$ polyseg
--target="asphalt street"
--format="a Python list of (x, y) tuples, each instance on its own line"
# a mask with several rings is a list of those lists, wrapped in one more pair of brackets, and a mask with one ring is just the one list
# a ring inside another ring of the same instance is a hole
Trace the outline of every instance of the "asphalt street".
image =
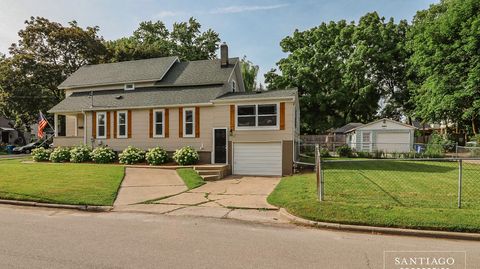
[(379, 235), (321, 230), (290, 225), (269, 225), (225, 219), (203, 218), (130, 213), (93, 213), (63, 210), (20, 207), (0, 205), (0, 268), (383, 268), (384, 251), (398, 250), (409, 251), (466, 251), (468, 268), (480, 268), (480, 242)]

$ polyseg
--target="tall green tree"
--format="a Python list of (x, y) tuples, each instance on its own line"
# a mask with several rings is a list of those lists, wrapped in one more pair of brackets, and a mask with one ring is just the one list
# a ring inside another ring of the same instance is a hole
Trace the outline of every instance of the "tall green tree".
[(295, 87), (299, 89), (302, 117), (302, 133), (318, 133), (323, 132), (332, 127), (337, 127), (349, 122), (365, 122), (373, 120), (380, 112), (387, 113), (398, 113), (398, 105), (400, 97), (400, 92), (404, 93), (406, 88), (404, 78), (405, 53), (403, 44), (397, 44), (404, 39), (407, 23), (403, 21), (399, 24), (394, 23), (393, 19), (386, 22), (384, 18), (379, 17), (377, 13), (368, 13), (359, 20), (358, 25), (353, 22), (348, 23), (344, 20), (336, 22), (324, 23), (311, 29), (301, 32), (297, 30), (290, 36), (283, 39), (280, 44), (283, 51), (289, 55), (277, 63), (278, 70), (272, 70), (264, 76), (269, 89)]
[(244, 85), (245, 85), (245, 90), (248, 92), (252, 92), (256, 90), (257, 86), (257, 76), (259, 68), (259, 66), (258, 65), (254, 65), (251, 61), (247, 60), (246, 56), (244, 56), (240, 62)]
[(25, 28), (18, 32), (20, 40), (9, 48), (10, 55), (0, 62), (0, 109), (5, 116), (15, 119), (18, 125), (28, 125), (36, 120), (39, 109), (44, 112), (64, 98), (64, 93), (56, 87), (81, 66), (87, 64), (95, 64), (103, 61), (107, 52), (102, 38), (98, 36), (99, 27), (93, 27), (81, 28), (74, 20), (65, 26), (41, 17), (31, 17), (25, 24)]
[(480, 0), (443, 0), (438, 4), (431, 5), (429, 9), (417, 12), (413, 22), (413, 26), (409, 32), (408, 48), (413, 52), (409, 60), (410, 72), (416, 74), (416, 79), (411, 81), (409, 86), (413, 95), (412, 99), (415, 105), (415, 115), (426, 120), (437, 122), (444, 121), (460, 125), (467, 124), (471, 126), (469, 129), (475, 134), (479, 132), (480, 98)]
[(220, 41), (219, 34), (211, 29), (202, 32), (200, 23), (195, 18), (191, 18), (186, 22), (174, 23), (171, 32), (162, 21), (151, 21), (141, 22), (137, 30), (135, 30), (132, 36), (106, 42), (106, 45), (109, 50), (112, 62), (170, 56), (178, 56), (182, 60), (189, 60), (189, 61), (215, 58), (218, 47)]

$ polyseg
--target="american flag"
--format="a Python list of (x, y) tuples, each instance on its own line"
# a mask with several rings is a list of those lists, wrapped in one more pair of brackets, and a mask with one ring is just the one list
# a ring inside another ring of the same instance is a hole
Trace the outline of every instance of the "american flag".
[(48, 122), (42, 112), (39, 113), (38, 124), (38, 130), (37, 135), (39, 138), (43, 138), (44, 137), (44, 133), (43, 131), (46, 126), (47, 126)]

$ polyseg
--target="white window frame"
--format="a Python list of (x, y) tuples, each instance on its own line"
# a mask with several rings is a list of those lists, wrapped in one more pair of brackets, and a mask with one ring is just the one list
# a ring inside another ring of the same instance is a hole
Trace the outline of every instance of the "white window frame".
[[(165, 137), (165, 109), (156, 109), (154, 110), (153, 111), (153, 137), (157, 138), (161, 138)], [(162, 134), (160, 135), (156, 134), (157, 116), (157, 112), (162, 112)]]
[[(117, 132), (117, 138), (128, 138), (128, 111), (117, 111), (117, 122), (114, 124), (116, 124)], [(123, 135), (120, 134), (120, 114), (123, 114), (121, 113), (125, 114), (125, 134)]]
[[(279, 103), (272, 103), (267, 103), (245, 104), (236, 104), (235, 112), (235, 124), (236, 130), (279, 130), (280, 113), (279, 109), (280, 107)], [(261, 105), (276, 105), (276, 125), (272, 126), (259, 126), (258, 123), (258, 106)], [(255, 126), (238, 126), (238, 118), (239, 116), (238, 111), (238, 107), (245, 106), (253, 106), (251, 105), (255, 106)]]
[(236, 90), (236, 84), (235, 80), (232, 80), (232, 92), (234, 92), (235, 94)]
[[(183, 137), (190, 138), (196, 137), (195, 136), (195, 118), (196, 120), (195, 109), (193, 108), (187, 108), (183, 109)], [(186, 119), (186, 115), (187, 111), (191, 111), (192, 113), (192, 134), (186, 134), (186, 126), (187, 124)]]
[[(107, 131), (107, 112), (97, 112), (96, 115), (96, 138), (101, 139), (106, 139)], [(104, 126), (103, 124), (104, 130), (104, 135), (102, 136), (100, 136), (100, 132), (99, 131), (100, 127), (99, 120), (100, 115), (103, 115), (104, 117)]]
[[(124, 89), (125, 91), (134, 90), (135, 88), (135, 84), (133, 83), (128, 83), (124, 84)], [(128, 86), (131, 85), (131, 87)]]

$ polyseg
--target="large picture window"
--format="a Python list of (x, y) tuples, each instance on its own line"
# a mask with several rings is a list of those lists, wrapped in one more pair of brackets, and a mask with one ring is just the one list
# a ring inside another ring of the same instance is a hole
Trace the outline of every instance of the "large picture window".
[(118, 138), (127, 138), (127, 119), (128, 115), (126, 111), (119, 111), (117, 115), (118, 120), (117, 127)]
[(164, 110), (154, 110), (154, 137), (164, 137)]
[(97, 138), (106, 138), (106, 112), (100, 112), (96, 114), (97, 120), (96, 118), (97, 127), (96, 125), (97, 131)]
[(244, 129), (255, 128), (274, 128), (278, 127), (278, 108), (277, 104), (260, 104), (256, 105), (237, 105), (237, 126), (239, 129), (246, 128)]
[(194, 127), (195, 129), (194, 123), (195, 117), (195, 113), (193, 108), (186, 108), (188, 109), (184, 109), (184, 137), (194, 137)]

